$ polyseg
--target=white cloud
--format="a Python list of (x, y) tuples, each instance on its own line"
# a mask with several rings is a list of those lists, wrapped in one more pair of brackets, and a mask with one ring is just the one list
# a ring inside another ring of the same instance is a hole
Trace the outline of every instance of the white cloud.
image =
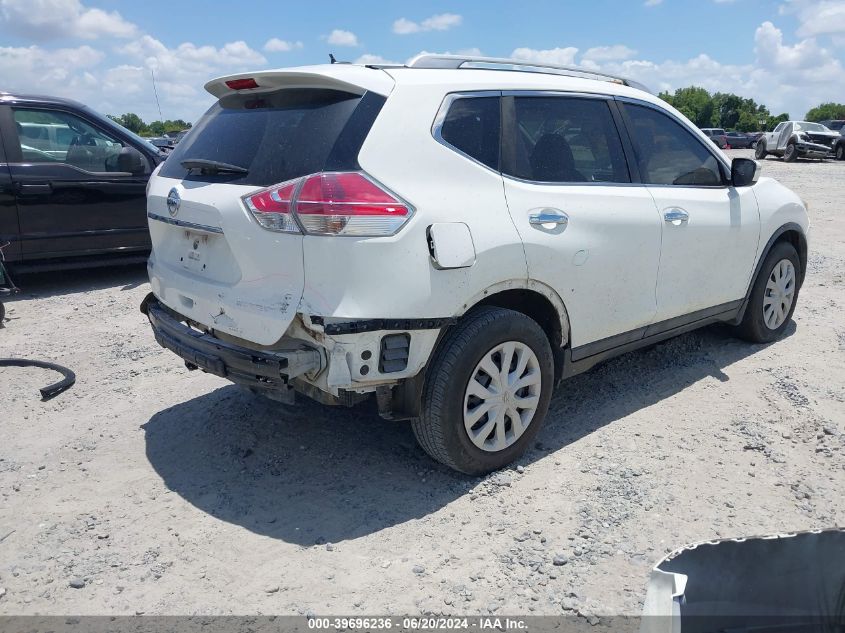
[(84, 39), (96, 39), (100, 37), (127, 38), (135, 36), (139, 30), (135, 25), (127, 21), (116, 11), (109, 12), (96, 8), (87, 8), (78, 0), (0, 0), (0, 18), (3, 24), (18, 35), (24, 35), (39, 41), (72, 37)]
[(647, 0), (644, 2), (644, 6), (649, 7), (653, 7), (662, 4), (663, 0)]
[(379, 55), (371, 54), (363, 54), (354, 61), (355, 64), (368, 65), (402, 65), (402, 63), (390, 60)]
[(575, 57), (578, 51), (577, 47), (568, 47), (564, 48), (558, 48), (541, 50), (529, 48), (516, 48), (511, 54), (511, 58), (532, 62), (562, 65), (573, 65), (575, 62)]
[(635, 55), (636, 51), (624, 45), (614, 45), (612, 46), (601, 46), (588, 49), (584, 54), (581, 60), (591, 60), (597, 62), (629, 59)]
[[(258, 68), (266, 64), (266, 59), (242, 41), (232, 42), (219, 47), (195, 45), (187, 42), (171, 49), (148, 34), (121, 46), (108, 56), (89, 46), (48, 50), (39, 46), (19, 47), (0, 47), (0, 72), (4, 89), (26, 92), (37, 92), (76, 99), (103, 113), (117, 114), (136, 112), (146, 120), (158, 119), (158, 112), (153, 91), (151, 70), (154, 70), (163, 115), (167, 118), (195, 119), (214, 99), (202, 88), (208, 80), (216, 76)], [(119, 62), (103, 63), (121, 57)]]
[(459, 26), (462, 22), (462, 16), (457, 14), (449, 13), (443, 13), (430, 16), (419, 23), (409, 20), (404, 17), (396, 20), (393, 25), (393, 32), (402, 35), (430, 31), (444, 31)]
[(353, 32), (340, 29), (334, 29), (326, 38), (328, 43), (333, 45), (354, 47), (358, 46), (358, 38)]
[(611, 73), (640, 81), (656, 93), (693, 85), (700, 86), (712, 92), (732, 92), (766, 105), (774, 113), (789, 112), (794, 118), (802, 117), (808, 109), (822, 102), (838, 99), (837, 87), (845, 85), (845, 69), (841, 60), (830, 50), (820, 45), (814, 37), (786, 43), (783, 32), (767, 20), (757, 28), (754, 35), (754, 58), (743, 64), (725, 64), (706, 54), (700, 54), (685, 60), (664, 60), (634, 59), (635, 52), (623, 45), (601, 46), (589, 49), (582, 54), (574, 47), (541, 50), (529, 48), (519, 48), (513, 51), (512, 57), (540, 63), (582, 66), (587, 69)]
[(81, 46), (77, 48), (65, 48), (49, 51), (37, 46), (27, 47), (0, 47), (0, 74), (3, 78), (4, 88), (16, 89), (20, 91), (33, 92), (50, 91), (63, 82), (73, 83), (79, 80), (78, 72), (95, 68), (104, 58), (104, 54), (88, 46)]
[(263, 49), (266, 52), (288, 52), (295, 49), (302, 49), (304, 44), (300, 41), (295, 41), (295, 42), (283, 40), (276, 38), (272, 38), (264, 44)]
[(795, 14), (799, 22), (797, 33), (800, 37), (813, 37), (823, 35), (831, 35), (835, 44), (840, 45), (845, 45), (845, 3), (841, 0), (787, 0), (780, 8), (781, 14)]

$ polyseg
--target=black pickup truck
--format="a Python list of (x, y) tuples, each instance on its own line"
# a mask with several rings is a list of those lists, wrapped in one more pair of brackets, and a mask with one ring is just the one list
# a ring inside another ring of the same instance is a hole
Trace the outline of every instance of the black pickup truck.
[(33, 270), (101, 264), (107, 261), (140, 261), (147, 256), (150, 246), (146, 215), (146, 185), (152, 170), (165, 158), (158, 149), (114, 122), (79, 103), (58, 98), (0, 93), (0, 244), (6, 261), (17, 268)]

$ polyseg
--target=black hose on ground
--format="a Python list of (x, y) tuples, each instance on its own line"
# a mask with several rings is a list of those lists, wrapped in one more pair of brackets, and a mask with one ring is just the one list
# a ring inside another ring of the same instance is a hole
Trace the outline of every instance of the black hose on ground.
[(0, 367), (6, 366), (13, 367), (34, 367), (56, 371), (62, 374), (64, 378), (60, 381), (39, 389), (44, 401), (48, 400), (60, 394), (74, 385), (76, 378), (75, 373), (69, 369), (60, 365), (49, 362), (30, 359), (14, 358), (0, 358)]

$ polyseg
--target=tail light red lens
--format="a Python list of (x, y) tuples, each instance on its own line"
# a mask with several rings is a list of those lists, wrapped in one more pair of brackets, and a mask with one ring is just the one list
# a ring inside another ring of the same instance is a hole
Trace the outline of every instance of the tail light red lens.
[(360, 172), (325, 172), (308, 176), (263, 190), (244, 198), (246, 205), (262, 226), (271, 230), (286, 231), (296, 230), (296, 221), (310, 235), (386, 236), (394, 234), (402, 227), (411, 215), (410, 207)]
[(291, 212), (293, 196), (300, 183), (299, 179), (271, 187), (245, 197), (244, 202), (251, 213), (263, 227), (271, 230), (285, 232), (299, 232), (299, 228)]

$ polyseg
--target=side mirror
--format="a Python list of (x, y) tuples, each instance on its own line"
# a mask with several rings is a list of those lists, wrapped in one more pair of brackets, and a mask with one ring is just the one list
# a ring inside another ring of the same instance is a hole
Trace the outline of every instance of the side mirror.
[(731, 184), (735, 187), (743, 187), (755, 184), (758, 180), (760, 172), (760, 166), (755, 160), (746, 158), (734, 158), (731, 165)]
[(124, 146), (121, 150), (117, 158), (118, 171), (125, 172), (135, 175), (143, 174), (147, 166), (146, 160), (142, 154), (136, 149), (130, 146)]

